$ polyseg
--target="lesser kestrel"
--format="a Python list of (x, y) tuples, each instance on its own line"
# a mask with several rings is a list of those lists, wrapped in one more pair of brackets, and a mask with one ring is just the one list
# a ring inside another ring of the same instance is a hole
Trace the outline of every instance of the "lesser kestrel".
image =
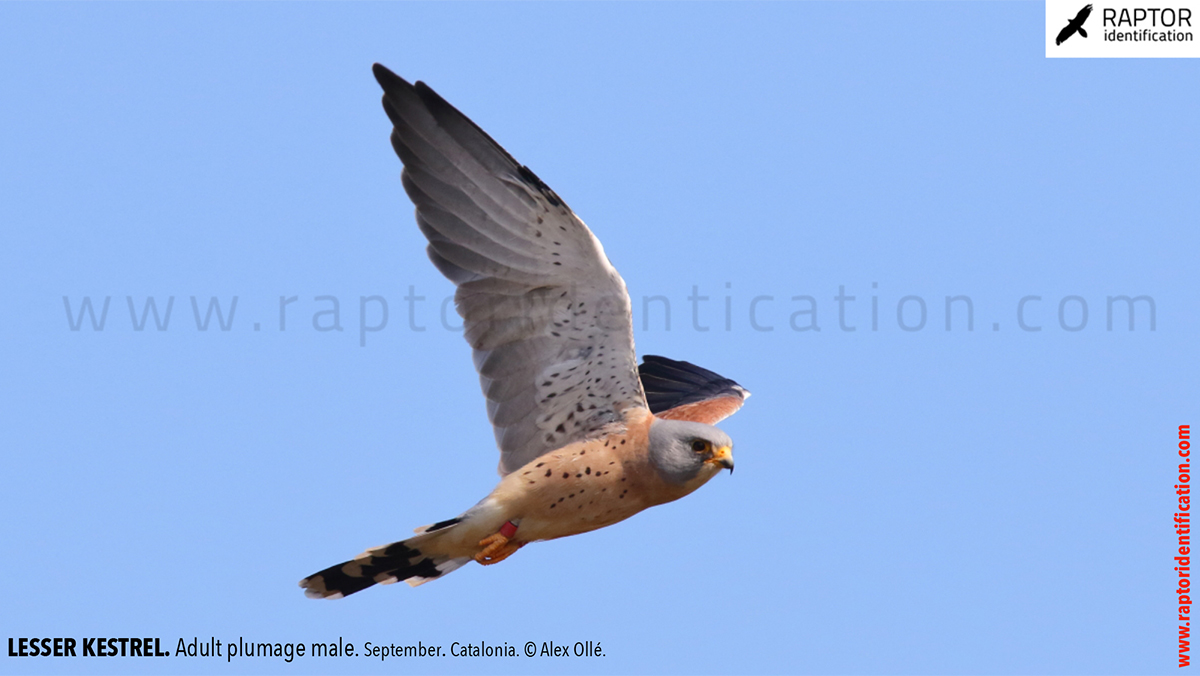
[(456, 285), (456, 305), (473, 353), (499, 449), (501, 481), (489, 495), (459, 516), (417, 529), (415, 537), (376, 548), (305, 578), (300, 584), (311, 598), (340, 598), (371, 586), (403, 580), (415, 586), (448, 573), (473, 560), (488, 566), (505, 559), (527, 543), (579, 534), (619, 522), (647, 508), (686, 496), (724, 469), (733, 470), (732, 440), (712, 425), (736, 411), (750, 394), (736, 383), (690, 363), (649, 356), (637, 367), (628, 292), (595, 236), (565, 203), (528, 168), (519, 164), (487, 134), (422, 82), (412, 85), (377, 63), (373, 71), (384, 91), (383, 106), (394, 127), (390, 140), (403, 165), (402, 184), (416, 207), (416, 223), (429, 241), (427, 253), (437, 268)]

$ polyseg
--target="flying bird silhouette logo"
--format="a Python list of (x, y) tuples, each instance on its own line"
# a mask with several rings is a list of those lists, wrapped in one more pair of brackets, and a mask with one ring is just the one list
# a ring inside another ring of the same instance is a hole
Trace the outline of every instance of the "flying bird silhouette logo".
[(1080, 10), (1077, 14), (1058, 34), (1056, 38), (1056, 45), (1060, 45), (1077, 32), (1084, 38), (1088, 37), (1087, 32), (1082, 27), (1092, 12), (1093, 4), (1088, 4)]

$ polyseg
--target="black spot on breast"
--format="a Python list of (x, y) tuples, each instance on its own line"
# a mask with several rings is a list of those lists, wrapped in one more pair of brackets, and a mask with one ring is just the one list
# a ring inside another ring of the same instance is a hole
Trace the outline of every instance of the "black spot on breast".
[(569, 473), (565, 472), (564, 471), (562, 479), (568, 479), (569, 477)]
[(549, 478), (552, 474), (552, 470), (547, 468), (545, 476)]

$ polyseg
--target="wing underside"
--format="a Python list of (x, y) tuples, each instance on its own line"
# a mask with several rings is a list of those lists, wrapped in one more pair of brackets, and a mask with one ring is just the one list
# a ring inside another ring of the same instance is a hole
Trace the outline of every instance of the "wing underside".
[(392, 145), (403, 163), (402, 184), (415, 205), (417, 225), (428, 240), (428, 255), (439, 270), (457, 286), (456, 307), (464, 322), (464, 335), (471, 347), (501, 456), (500, 471), (504, 475), (546, 452), (612, 428), (629, 408), (646, 406), (637, 372), (628, 295), (623, 280), (610, 264), (598, 240), (564, 202), (529, 169), (521, 165), (482, 130), (422, 82), (412, 85), (377, 63), (374, 74), (384, 90), (383, 105), (393, 124)]

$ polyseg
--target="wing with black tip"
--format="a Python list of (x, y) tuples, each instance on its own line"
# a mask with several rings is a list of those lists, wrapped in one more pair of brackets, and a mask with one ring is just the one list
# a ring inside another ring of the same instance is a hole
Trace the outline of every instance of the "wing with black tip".
[(437, 268), (457, 286), (456, 307), (464, 322), (464, 336), (471, 346), (501, 455), (500, 472), (504, 475), (547, 452), (600, 433), (623, 420), (625, 410), (646, 407), (637, 377), (629, 299), (624, 283), (590, 230), (550, 188), (466, 117), (423, 83), (411, 84), (377, 63), (373, 71), (384, 91), (383, 106), (393, 125), (392, 144), (403, 165), (402, 184), (416, 207), (416, 222), (428, 241), (428, 254)]
[(650, 410), (659, 418), (715, 424), (737, 411), (751, 393), (732, 380), (685, 361), (678, 361), (659, 356), (646, 355), (643, 362), (639, 367), (639, 373)]

